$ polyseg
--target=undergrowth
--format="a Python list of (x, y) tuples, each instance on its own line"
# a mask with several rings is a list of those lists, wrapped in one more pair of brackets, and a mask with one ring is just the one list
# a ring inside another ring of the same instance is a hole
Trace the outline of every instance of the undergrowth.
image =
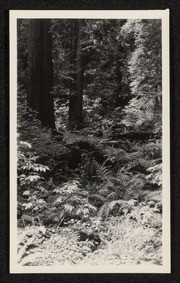
[[(149, 139), (145, 141), (140, 141), (124, 139), (117, 140), (112, 138), (113, 128), (113, 122), (105, 126), (101, 120), (101, 134), (92, 131), (93, 127), (86, 128), (73, 132), (68, 131), (63, 128), (58, 137), (50, 130), (43, 128), (34, 111), (24, 108), (20, 110), (19, 119), (18, 154), (18, 219), (19, 245), (18, 256), (19, 264), (24, 265), (88, 264), (96, 265), (101, 264), (139, 264), (143, 263), (162, 264), (162, 243), (161, 239), (162, 229), (162, 198), (161, 194), (162, 184), (162, 174), (161, 139)], [(33, 221), (38, 216), (41, 222)], [(25, 115), (32, 113), (28, 118), (24, 119)]]

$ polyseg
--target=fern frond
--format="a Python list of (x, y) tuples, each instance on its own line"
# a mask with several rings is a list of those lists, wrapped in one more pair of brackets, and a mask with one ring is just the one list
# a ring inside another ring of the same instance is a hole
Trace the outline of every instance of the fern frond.
[(114, 200), (118, 197), (117, 196), (116, 192), (113, 192), (109, 194), (106, 199), (109, 200)]
[(99, 177), (101, 179), (105, 178), (112, 173), (110, 171), (109, 169), (110, 168), (108, 168), (102, 164), (100, 164), (95, 160), (93, 160), (93, 162), (95, 169), (97, 177)]

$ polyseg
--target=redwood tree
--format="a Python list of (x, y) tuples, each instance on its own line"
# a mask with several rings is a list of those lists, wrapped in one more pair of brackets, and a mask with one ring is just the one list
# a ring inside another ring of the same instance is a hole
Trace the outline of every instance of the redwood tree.
[(29, 44), (28, 67), (28, 102), (31, 107), (37, 111), (40, 119), (43, 125), (47, 127), (54, 128), (55, 126), (54, 113), (53, 98), (51, 93), (52, 89), (53, 78), (52, 55), (52, 42), (51, 35), (49, 31), (50, 25), (50, 19), (34, 19), (30, 20), (29, 33)]

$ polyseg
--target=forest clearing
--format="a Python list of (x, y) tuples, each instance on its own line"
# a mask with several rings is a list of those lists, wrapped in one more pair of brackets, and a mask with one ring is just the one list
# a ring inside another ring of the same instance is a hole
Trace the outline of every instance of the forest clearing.
[(18, 264), (24, 266), (50, 266), (71, 264), (76, 265), (103, 265), (142, 264), (163, 265), (162, 254), (162, 106), (161, 19), (141, 19), (136, 20), (120, 19), (18, 19), (18, 95), (18, 154), (17, 207), (18, 231)]

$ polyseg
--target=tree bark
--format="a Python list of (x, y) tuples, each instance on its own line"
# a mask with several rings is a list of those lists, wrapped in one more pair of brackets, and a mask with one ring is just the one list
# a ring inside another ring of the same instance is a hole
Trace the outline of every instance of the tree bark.
[(54, 111), (53, 98), (51, 93), (52, 89), (53, 81), (52, 51), (52, 42), (51, 35), (49, 32), (50, 24), (50, 20), (46, 19), (41, 20), (37, 19), (30, 20), (29, 45), (28, 68), (28, 102), (30, 106), (38, 112), (39, 118), (44, 126), (52, 128), (55, 128)]

